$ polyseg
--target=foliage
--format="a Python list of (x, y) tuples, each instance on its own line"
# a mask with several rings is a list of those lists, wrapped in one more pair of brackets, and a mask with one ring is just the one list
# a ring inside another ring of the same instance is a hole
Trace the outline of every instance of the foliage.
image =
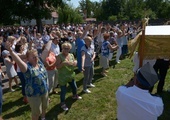
[(113, 15), (119, 15), (117, 14), (121, 12), (121, 1), (119, 0), (106, 0), (102, 2), (104, 3), (102, 5), (103, 11), (103, 16), (107, 21), (108, 17), (108, 16)]
[[(90, 0), (80, 0), (79, 5), (79, 10), (80, 10), (86, 15), (83, 17), (94, 17), (101, 21), (108, 20), (111, 18), (108, 16), (117, 16), (118, 21), (119, 20), (127, 20), (140, 19), (146, 16), (148, 16), (155, 19), (159, 18), (164, 19), (169, 19), (170, 17), (169, 10), (170, 12), (170, 4), (169, 0), (102, 0), (99, 2), (94, 1)], [(74, 10), (71, 6), (67, 5), (67, 1), (72, 1), (70, 0), (0, 0), (0, 24), (2, 24), (7, 25), (16, 23), (21, 20), (28, 20), (35, 19), (37, 20), (37, 24), (41, 24), (41, 19), (44, 18), (50, 18), (51, 16), (51, 11), (58, 10), (59, 8), (60, 16), (62, 11), (64, 12), (60, 18), (62, 18), (63, 22), (73, 22), (73, 23), (77, 21), (80, 22), (82, 21), (81, 16), (77, 13), (81, 12), (77, 10)], [(71, 11), (66, 11), (69, 10)], [(75, 16), (70, 16), (73, 15)]]
[(109, 16), (108, 20), (111, 21), (116, 21), (117, 20), (117, 16), (111, 15), (113, 16)]
[[(169, 10), (170, 12), (170, 2), (167, 0), (163, 1), (165, 0), (102, 0), (99, 2), (93, 2), (89, 0), (81, 0), (80, 3), (80, 9), (89, 11), (88, 12), (88, 16), (91, 12), (92, 13), (94, 14), (90, 17), (96, 17), (98, 21), (99, 20), (108, 20), (110, 19), (109, 16), (117, 16), (117, 19), (120, 20), (128, 20), (141, 19), (147, 16), (154, 19), (158, 18), (165, 19), (169, 19), (170, 17)], [(91, 4), (86, 4), (89, 3)]]
[(65, 4), (64, 6), (60, 7), (59, 7), (57, 11), (58, 11), (59, 17), (58, 23), (82, 23), (83, 20), (81, 15), (78, 10), (79, 9), (75, 9), (70, 6)]
[(42, 23), (41, 19), (44, 18), (52, 18), (51, 13), (54, 9), (53, 10), (54, 6), (57, 7), (59, 6), (57, 5), (61, 5), (65, 3), (64, 2), (63, 0), (1, 0), (0, 3), (0, 14), (2, 17), (0, 19), (0, 23), (6, 24), (10, 24), (15, 23), (16, 20), (29, 20), (36, 19), (37, 24), (39, 33), (40, 32), (42, 32)]
[(89, 0), (81, 0), (79, 1), (80, 9), (83, 11), (85, 18), (88, 18), (92, 17), (92, 11), (93, 7), (92, 6), (92, 2)]

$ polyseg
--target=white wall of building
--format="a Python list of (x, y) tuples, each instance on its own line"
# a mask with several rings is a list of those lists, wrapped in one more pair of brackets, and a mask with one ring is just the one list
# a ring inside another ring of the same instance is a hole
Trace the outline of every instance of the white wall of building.
[[(21, 24), (23, 26), (36, 25), (36, 20), (34, 19), (32, 20), (21, 21), (20, 25)], [(57, 19), (55, 18), (56, 19), (52, 18), (50, 19), (42, 19), (42, 24), (56, 24), (57, 23)]]

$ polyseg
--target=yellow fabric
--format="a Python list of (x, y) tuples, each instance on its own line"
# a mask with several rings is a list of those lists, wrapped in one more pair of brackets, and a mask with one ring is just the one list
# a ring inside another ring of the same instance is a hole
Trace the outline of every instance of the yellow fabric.
[[(169, 46), (170, 40), (170, 35), (164, 35), (166, 36), (160, 35), (145, 35), (145, 45), (143, 49), (144, 49), (144, 59), (150, 59), (163, 58), (170, 59), (170, 44)], [(129, 41), (128, 46), (131, 53), (131, 57), (130, 55), (131, 58), (135, 50), (139, 50), (136, 48), (140, 48), (137, 46), (139, 46), (139, 42), (141, 39), (142, 34), (140, 32), (134, 39)]]
[(141, 38), (141, 33), (143, 32), (140, 32), (134, 39), (130, 40), (129, 39), (128, 45), (128, 49), (130, 52), (130, 59), (133, 55), (134, 51), (136, 51), (136, 49), (139, 43)]

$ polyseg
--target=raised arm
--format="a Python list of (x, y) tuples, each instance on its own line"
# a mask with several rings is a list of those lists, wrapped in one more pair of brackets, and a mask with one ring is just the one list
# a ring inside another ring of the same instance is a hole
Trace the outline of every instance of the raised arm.
[(90, 24), (86, 26), (84, 31), (81, 37), (79, 38), (84, 39), (87, 33), (87, 31), (91, 29), (92, 27)]
[(114, 45), (108, 44), (108, 48), (111, 50), (116, 50), (118, 47), (118, 45), (112, 46)]
[(8, 51), (9, 51), (12, 58), (18, 65), (21, 71), (21, 72), (25, 73), (27, 70), (27, 64), (23, 61), (22, 60), (12, 49), (11, 46), (13, 45), (11, 43), (7, 41), (5, 46)]

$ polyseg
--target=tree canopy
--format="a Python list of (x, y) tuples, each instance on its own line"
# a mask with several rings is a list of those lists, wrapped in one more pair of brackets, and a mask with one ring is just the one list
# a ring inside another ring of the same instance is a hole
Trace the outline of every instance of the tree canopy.
[[(90, 12), (90, 11), (94, 13), (92, 17), (96, 17), (98, 21), (99, 20), (110, 20), (113, 18), (115, 18), (125, 20), (129, 20), (140, 19), (147, 16), (148, 17), (155, 19), (158, 18), (165, 19), (169, 19), (170, 17), (169, 10), (170, 12), (170, 0), (101, 0), (101, 2), (93, 2), (89, 0), (81, 0), (80, 3), (80, 9), (88, 11), (89, 14)], [(86, 4), (89, 3), (91, 4)]]
[[(93, 17), (98, 18), (96, 19), (100, 21), (107, 20), (113, 20), (113, 21), (118, 19), (123, 20), (129, 20), (140, 19), (147, 16), (154, 19), (158, 18), (165, 19), (169, 19), (170, 17), (169, 10), (170, 12), (170, 0), (102, 0), (99, 2), (88, 0), (80, 0), (79, 2), (79, 6), (78, 8), (74, 8), (70, 5), (67, 4), (67, 1), (72, 1), (70, 0), (1, 0), (0, 3), (0, 24), (9, 25), (13, 24), (21, 20), (27, 20), (36, 19), (38, 25), (42, 26), (41, 25), (41, 19), (44, 18), (50, 18), (51, 16), (51, 12), (55, 10), (58, 12), (59, 16), (59, 23), (76, 23), (82, 22), (82, 18), (85, 17)], [(83, 14), (81, 17), (82, 12), (84, 13), (84, 17)]]

